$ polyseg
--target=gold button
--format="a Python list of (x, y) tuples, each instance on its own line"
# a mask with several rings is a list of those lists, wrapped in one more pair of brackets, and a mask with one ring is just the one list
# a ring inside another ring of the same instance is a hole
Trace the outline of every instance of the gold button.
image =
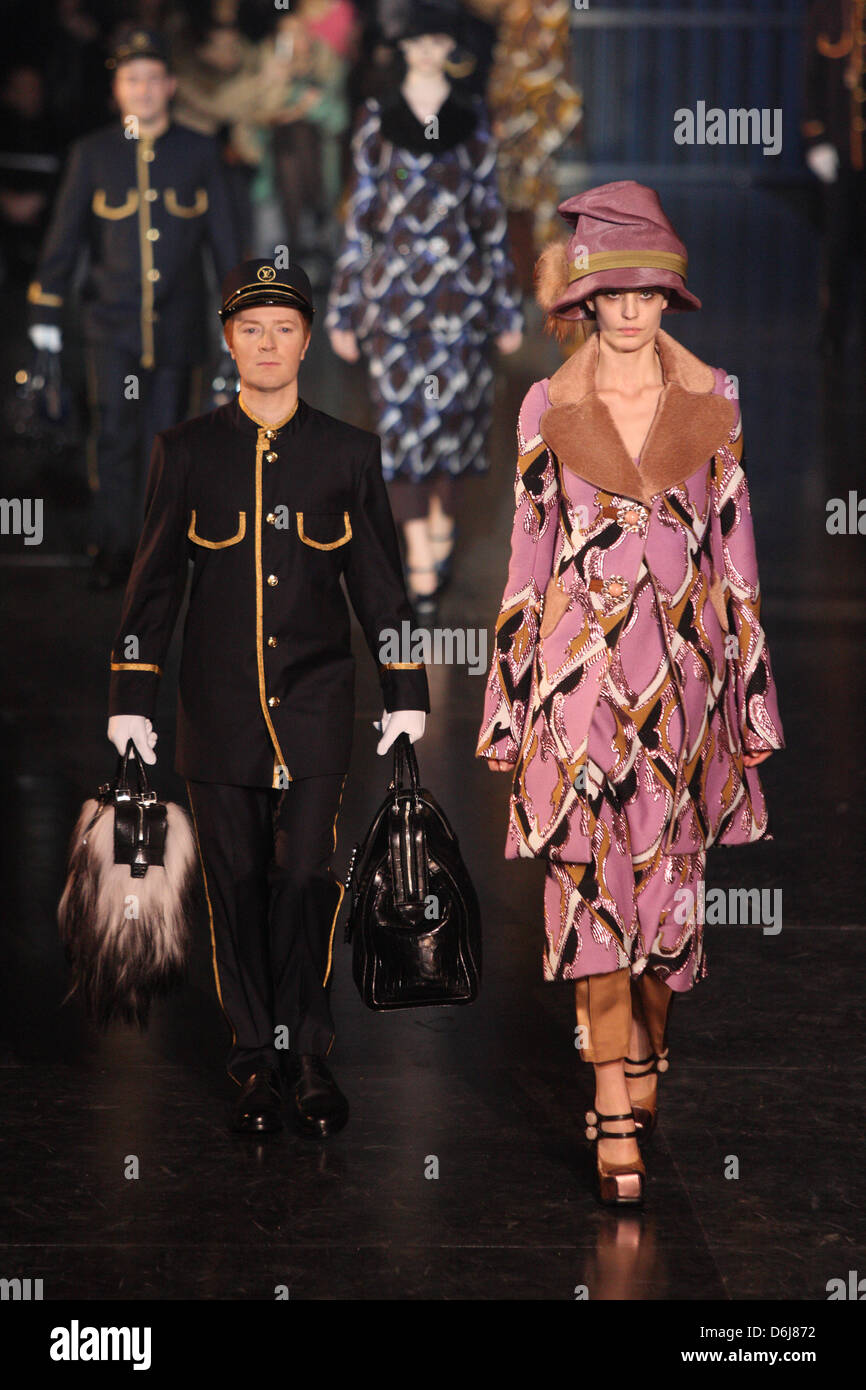
[(269, 451), (265, 456), (265, 458), (268, 463), (272, 463), (278, 459), (278, 454), (273, 451)]
[(158, 240), (160, 235), (159, 231), (155, 228), (149, 228), (146, 233), (146, 238), (151, 242)]
[(273, 635), (268, 637), (267, 641), (267, 645), (272, 648), (277, 646), (277, 638)]
[(269, 524), (275, 524), (276, 518), (275, 513), (269, 513), (266, 517), (266, 522)]
[(149, 269), (146, 276), (148, 281), (155, 282), (160, 279), (160, 273), (158, 269)]
[(144, 149), (142, 152), (143, 159), (147, 162), (152, 162), (155, 157), (155, 152), (151, 149)]
[(271, 586), (276, 586), (279, 581), (276, 575), (270, 574), (267, 579), (267, 583)]
[(265, 439), (271, 440), (275, 438), (275, 431), (271, 430), (265, 430)]
[(273, 708), (279, 705), (280, 703), (279, 697), (271, 696), (268, 700), (269, 707)]
[(158, 197), (158, 191), (155, 189), (147, 189), (144, 194), (146, 202), (154, 202)]

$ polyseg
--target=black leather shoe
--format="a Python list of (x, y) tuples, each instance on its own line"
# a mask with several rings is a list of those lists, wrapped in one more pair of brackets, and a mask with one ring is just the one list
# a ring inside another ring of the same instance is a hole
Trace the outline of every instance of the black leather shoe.
[(347, 1100), (338, 1087), (322, 1057), (318, 1055), (290, 1053), (286, 1065), (286, 1083), (287, 1103), (296, 1131), (306, 1137), (325, 1138), (338, 1131), (346, 1124), (349, 1109)]
[(263, 1068), (248, 1078), (232, 1107), (229, 1124), (232, 1131), (246, 1133), (261, 1133), (282, 1129), (281, 1098), (278, 1073), (270, 1068)]

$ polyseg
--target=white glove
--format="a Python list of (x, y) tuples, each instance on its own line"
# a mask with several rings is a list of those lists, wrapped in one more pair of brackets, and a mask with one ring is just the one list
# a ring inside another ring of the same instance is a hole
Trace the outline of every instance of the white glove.
[(151, 721), (142, 716), (132, 715), (116, 715), (109, 718), (107, 730), (107, 736), (121, 755), (125, 753), (128, 741), (131, 737), (144, 762), (148, 764), (156, 764), (156, 755), (152, 752), (159, 736), (153, 731)]
[(380, 730), (383, 736), (378, 742), (376, 750), (379, 755), (384, 754), (402, 732), (407, 732), (412, 744), (423, 736), (426, 722), (426, 711), (400, 710), (397, 711), (384, 711), (380, 721), (373, 721), (374, 727)]
[(813, 147), (805, 154), (806, 162), (811, 171), (824, 183), (831, 183), (836, 181), (839, 162), (839, 156), (835, 147), (830, 142), (824, 142)]
[(60, 353), (62, 346), (62, 334), (59, 326), (46, 324), (35, 324), (29, 328), (28, 335), (33, 345), (37, 351), (48, 351), (52, 353)]

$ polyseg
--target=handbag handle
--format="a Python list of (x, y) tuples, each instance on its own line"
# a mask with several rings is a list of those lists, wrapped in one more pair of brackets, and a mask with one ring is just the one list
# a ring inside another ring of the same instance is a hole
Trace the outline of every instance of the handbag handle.
[(420, 778), (417, 760), (413, 745), (407, 732), (402, 732), (396, 739), (394, 745), (394, 767), (392, 783), (395, 793), (395, 803), (397, 799), (396, 793), (406, 789), (407, 777), (410, 791), (417, 796), (420, 784)]
[(129, 777), (129, 763), (132, 758), (136, 771), (138, 782), (138, 795), (147, 797), (150, 792), (149, 784), (143, 761), (133, 739), (129, 738), (125, 753), (118, 758), (118, 767), (115, 790), (116, 795), (132, 796), (128, 785)]
[(400, 910), (419, 909), (424, 906), (428, 892), (429, 869), (423, 824), (411, 816), (409, 800), (404, 799), (401, 806), (398, 793), (407, 790), (406, 781), (417, 813), (420, 796), (420, 780), (417, 759), (408, 733), (403, 732), (396, 738), (394, 745), (393, 807), (389, 817), (389, 854), (394, 904)]

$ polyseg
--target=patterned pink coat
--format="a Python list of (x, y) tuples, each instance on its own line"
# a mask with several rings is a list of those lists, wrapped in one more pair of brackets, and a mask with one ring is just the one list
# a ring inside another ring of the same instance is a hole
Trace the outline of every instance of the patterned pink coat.
[(767, 836), (767, 812), (757, 768), (745, 769), (742, 754), (784, 747), (770, 660), (760, 618), (760, 593), (748, 489), (743, 467), (740, 411), (723, 370), (709, 367), (661, 329), (655, 337), (665, 384), (638, 464), (629, 457), (610, 413), (594, 387), (600, 340), (596, 332), (548, 379), (534, 383), (521, 405), (510, 564), (495, 635), (476, 756), (514, 761), (506, 858), (543, 856), (559, 862), (590, 863), (595, 765), (586, 756), (593, 719), (615, 758), (612, 775), (626, 796), (641, 806), (647, 853), (688, 854), (717, 843), (743, 843)]

